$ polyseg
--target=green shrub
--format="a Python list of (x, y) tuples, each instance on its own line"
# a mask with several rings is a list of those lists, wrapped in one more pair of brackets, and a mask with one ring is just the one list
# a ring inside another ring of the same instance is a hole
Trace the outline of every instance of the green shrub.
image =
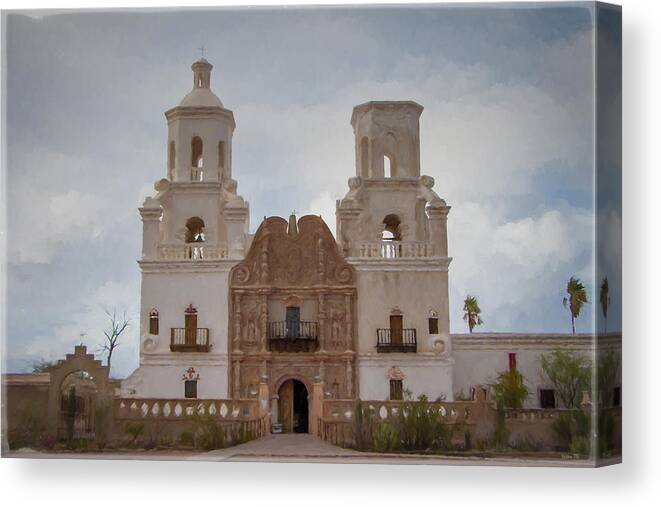
[(599, 456), (602, 457), (614, 449), (618, 447), (618, 442), (615, 442), (615, 419), (612, 414), (603, 410), (599, 410), (597, 415), (598, 419), (598, 446)]
[(138, 439), (143, 433), (145, 428), (144, 423), (140, 422), (131, 422), (126, 424), (124, 427), (124, 432), (132, 437), (129, 445), (135, 445)]
[(464, 450), (468, 451), (472, 449), (472, 437), (470, 431), (467, 429), (464, 434)]
[(507, 429), (505, 417), (505, 410), (498, 404), (496, 411), (496, 423), (494, 431), (491, 436), (489, 443), (489, 446), (498, 450), (502, 450), (508, 447), (510, 434), (508, 429)]
[(108, 438), (110, 431), (110, 427), (112, 415), (112, 410), (110, 402), (107, 400), (101, 399), (103, 400), (98, 400), (95, 406), (95, 429), (94, 427), (95, 435), (95, 441), (98, 448), (102, 449), (106, 447), (108, 442)]
[(590, 431), (590, 416), (582, 411), (578, 410), (571, 411), (562, 413), (553, 423), (552, 428), (558, 439), (559, 445), (561, 449), (570, 450), (574, 441), (581, 438), (588, 438)]
[(373, 416), (369, 408), (364, 407), (361, 400), (357, 400), (354, 411), (354, 415), (352, 429), (354, 441), (354, 447), (359, 450), (368, 450), (373, 442), (373, 428), (374, 424), (373, 420)]
[(208, 451), (225, 447), (226, 437), (224, 429), (221, 426), (212, 416), (194, 414), (190, 419), (193, 428), (194, 442), (195, 447), (204, 450)]
[(582, 458), (589, 458), (591, 445), (590, 444), (590, 440), (588, 436), (580, 436), (573, 439), (570, 446), (570, 452)]
[(528, 397), (530, 393), (526, 385), (523, 375), (514, 367), (506, 371), (499, 372), (495, 383), (490, 386), (493, 394), (493, 398), (499, 408), (521, 408)]
[(13, 450), (28, 447), (34, 448), (41, 447), (45, 439), (45, 433), (46, 429), (45, 418), (38, 412), (31, 408), (26, 408), (21, 411), (17, 426), (8, 432), (8, 442), (9, 448)]
[(190, 447), (194, 447), (195, 443), (195, 437), (193, 433), (189, 431), (184, 431), (180, 434), (179, 439), (179, 444), (183, 446)]
[(373, 432), (373, 446), (375, 451), (385, 453), (394, 451), (397, 447), (398, 443), (398, 435), (396, 429), (390, 424), (384, 421), (384, 423), (377, 425)]
[(451, 432), (443, 421), (440, 412), (440, 407), (430, 403), (425, 395), (421, 395), (417, 401), (406, 401), (401, 405), (395, 426), (398, 434), (398, 442), (404, 450), (413, 451), (418, 450), (444, 450), (450, 447)]

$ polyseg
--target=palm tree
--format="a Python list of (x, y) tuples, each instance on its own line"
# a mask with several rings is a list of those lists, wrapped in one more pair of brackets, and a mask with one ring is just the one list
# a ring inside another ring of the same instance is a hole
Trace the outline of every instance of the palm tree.
[(609, 290), (608, 281), (607, 277), (604, 277), (600, 289), (600, 297), (599, 297), (603, 315), (604, 317), (604, 332), (607, 333), (607, 318), (608, 308), (610, 304)]
[(472, 333), (474, 327), (482, 324), (483, 322), (480, 316), (481, 310), (478, 304), (477, 298), (473, 296), (467, 295), (464, 302), (464, 308), (463, 306), (464, 314), (463, 318), (468, 324), (469, 328), (469, 332)]
[(569, 297), (563, 297), (563, 305), (570, 310), (572, 326), (572, 333), (575, 334), (575, 320), (580, 314), (583, 305), (589, 303), (587, 293), (585, 287), (579, 278), (572, 276), (568, 281), (566, 290)]

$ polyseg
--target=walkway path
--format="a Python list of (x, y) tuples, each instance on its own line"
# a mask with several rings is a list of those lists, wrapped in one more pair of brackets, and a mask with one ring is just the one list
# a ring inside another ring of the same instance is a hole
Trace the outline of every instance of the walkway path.
[(525, 466), (561, 466), (580, 467), (591, 466), (585, 462), (573, 460), (515, 458), (456, 457), (420, 455), (365, 453), (332, 445), (310, 434), (280, 434), (265, 437), (232, 447), (184, 458), (189, 460), (216, 461), (306, 462), (337, 463), (421, 464)]

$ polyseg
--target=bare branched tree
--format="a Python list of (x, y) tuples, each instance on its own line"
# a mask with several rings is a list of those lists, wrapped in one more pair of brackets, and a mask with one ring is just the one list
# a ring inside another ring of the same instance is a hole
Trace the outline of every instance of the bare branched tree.
[(104, 331), (105, 341), (101, 351), (107, 352), (107, 362), (108, 370), (110, 371), (112, 355), (116, 348), (120, 345), (119, 341), (121, 336), (130, 324), (130, 318), (128, 318), (125, 311), (123, 312), (121, 317), (118, 317), (116, 309), (112, 309), (112, 313), (108, 310), (104, 310), (109, 319), (108, 328)]

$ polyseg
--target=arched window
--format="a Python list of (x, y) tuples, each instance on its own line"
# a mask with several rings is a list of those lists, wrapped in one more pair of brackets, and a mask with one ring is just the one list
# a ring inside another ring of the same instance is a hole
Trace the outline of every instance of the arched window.
[(159, 313), (157, 309), (152, 309), (149, 313), (149, 334), (155, 335), (159, 335)]
[(171, 180), (175, 164), (175, 154), (176, 156), (175, 147), (175, 143), (174, 141), (170, 141), (169, 145), (168, 156), (168, 174)]
[(224, 141), (220, 141), (218, 144), (218, 167), (222, 169), (223, 168), (225, 167), (225, 145)]
[(364, 136), (361, 140), (360, 149), (361, 171), (361, 175), (364, 177), (369, 177), (369, 171), (368, 162), (369, 164), (368, 138)]
[(394, 168), (393, 160), (390, 156), (386, 155), (384, 155), (384, 159), (383, 163), (384, 167), (384, 177), (387, 178), (391, 178), (392, 176), (392, 172)]
[(203, 158), (203, 143), (201, 138), (197, 136), (192, 138), (191, 145), (191, 181), (203, 181), (203, 170), (204, 165)]
[(202, 140), (198, 135), (192, 138), (191, 145), (192, 161), (191, 166), (201, 168), (203, 167), (203, 144)]
[(192, 217), (187, 220), (186, 225), (186, 243), (192, 243), (203, 242), (205, 241), (204, 232), (204, 221), (199, 217)]
[(389, 214), (384, 218), (383, 223), (384, 229), (382, 233), (382, 239), (385, 241), (401, 241), (401, 233), (400, 228), (401, 222), (398, 216), (393, 214)]

